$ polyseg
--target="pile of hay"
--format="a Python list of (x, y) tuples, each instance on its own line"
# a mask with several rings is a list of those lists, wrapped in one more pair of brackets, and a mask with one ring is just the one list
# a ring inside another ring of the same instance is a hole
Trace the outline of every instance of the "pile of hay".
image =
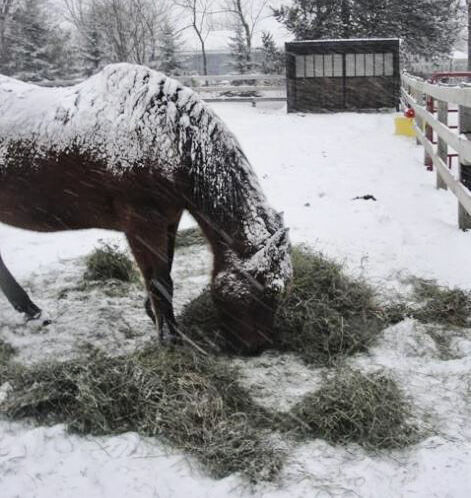
[(62, 363), (48, 363), (27, 369), (16, 365), (11, 366), (5, 376), (11, 387), (7, 400), (0, 407), (0, 413), (12, 418), (30, 417), (42, 423), (67, 423), (69, 430), (82, 434), (105, 435), (134, 431), (147, 436), (159, 436), (172, 445), (196, 457), (213, 476), (222, 478), (237, 471), (252, 481), (275, 478), (281, 468), (284, 455), (271, 445), (261, 424), (267, 417), (264, 411), (252, 402), (250, 396), (237, 382), (235, 372), (217, 360), (201, 355), (182, 347), (174, 350), (162, 348), (146, 350), (135, 354), (113, 358), (100, 354), (85, 359)]
[[(340, 357), (358, 352), (365, 351), (385, 326), (389, 318), (385, 310), (376, 303), (373, 289), (364, 282), (347, 276), (340, 265), (304, 247), (294, 247), (292, 254), (294, 277), (291, 291), (280, 304), (275, 320), (274, 341), (270, 349), (296, 353), (308, 363), (328, 364), (337, 361)], [(208, 289), (185, 307), (180, 317), (180, 323), (185, 333), (204, 348), (211, 350), (225, 350), (225, 345), (218, 315)]]
[(276, 343), (275, 348), (282, 351), (291, 351), (296, 353), (309, 363), (329, 363), (337, 361), (339, 357), (365, 351), (385, 326), (387, 318), (384, 310), (376, 301), (373, 289), (364, 281), (346, 276), (341, 265), (305, 247), (301, 246), (293, 248), (292, 256), (294, 275), (292, 290), (279, 307), (275, 320)]
[(284, 423), (285, 428), (299, 437), (321, 438), (333, 443), (357, 443), (369, 449), (401, 448), (417, 442), (419, 438), (419, 432), (416, 426), (412, 423), (411, 406), (395, 381), (383, 373), (365, 374), (360, 371), (345, 367), (338, 370), (332, 375), (324, 380), (323, 384), (319, 390), (306, 396), (302, 401), (293, 407)]
[(135, 266), (134, 262), (130, 259), (126, 252), (120, 249), (117, 245), (104, 243), (94, 251), (86, 258), (86, 270), (83, 277), (85, 281), (96, 281), (117, 280), (122, 282), (135, 283), (139, 281), (139, 273)]

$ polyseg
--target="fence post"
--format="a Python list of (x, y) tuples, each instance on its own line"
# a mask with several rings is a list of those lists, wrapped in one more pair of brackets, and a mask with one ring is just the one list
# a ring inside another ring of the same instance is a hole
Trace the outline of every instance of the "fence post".
[[(438, 121), (445, 125), (448, 125), (448, 103), (444, 101), (437, 101), (438, 117)], [(447, 164), (448, 156), (448, 147), (446, 142), (438, 136), (438, 140), (437, 153), (440, 159), (442, 159), (445, 164)], [(440, 175), (440, 174), (437, 168), (436, 175), (436, 185), (437, 189), (447, 189), (447, 186)]]
[[(432, 157), (425, 152), (424, 155), (424, 163), (428, 171), (433, 171), (433, 162)], [(434, 108), (434, 100), (432, 96), (426, 95), (426, 107), (427, 111), (433, 114)], [(425, 135), (428, 141), (432, 143), (433, 141), (433, 133), (434, 135), (433, 129), (430, 125), (426, 123), (425, 126)]]
[[(414, 88), (413, 87), (409, 87), (409, 91), (408, 92), (416, 101), (418, 105), (423, 105), (423, 94), (418, 91)], [(421, 117), (416, 113), (415, 117), (415, 121), (418, 128), (423, 131), (423, 121)], [(419, 138), (416, 138), (416, 143), (417, 145), (421, 145)]]
[[(462, 106), (459, 106), (459, 131), (461, 135), (465, 135), (469, 140), (471, 137), (471, 108)], [(467, 161), (461, 156), (459, 158), (459, 180), (464, 186), (471, 190), (471, 163)], [(463, 230), (471, 229), (471, 217), (465, 209), (459, 203), (459, 212), (458, 216), (459, 228)]]

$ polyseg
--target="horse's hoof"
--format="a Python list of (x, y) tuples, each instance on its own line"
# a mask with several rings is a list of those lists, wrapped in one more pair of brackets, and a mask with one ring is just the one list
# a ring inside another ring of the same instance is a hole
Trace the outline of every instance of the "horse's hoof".
[(160, 340), (163, 345), (168, 346), (179, 346), (183, 344), (183, 340), (182, 339), (179, 335), (175, 334), (168, 333), (163, 335)]
[(33, 315), (27, 314), (25, 318), (25, 321), (27, 324), (33, 322), (38, 323), (38, 321), (42, 318), (42, 322), (41, 320), (38, 327), (44, 327), (48, 326), (52, 324), (52, 320), (46, 317), (42, 317), (43, 313), (40, 309), (36, 314)]
[(43, 311), (39, 310), (37, 312), (33, 313), (26, 313), (25, 318), (26, 322), (28, 322), (38, 320), (41, 316)]

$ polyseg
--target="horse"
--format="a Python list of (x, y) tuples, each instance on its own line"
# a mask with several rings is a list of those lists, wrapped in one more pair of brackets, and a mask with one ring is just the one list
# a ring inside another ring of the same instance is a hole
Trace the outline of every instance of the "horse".
[(43, 232), (95, 228), (123, 231), (143, 277), (147, 293), (146, 309), (161, 335), (177, 336), (180, 332), (175, 319), (172, 302), (173, 288), (171, 273), (176, 234), (183, 211), (188, 210), (203, 231), (213, 253), (211, 293), (229, 342), (236, 351), (254, 353), (270, 342), (276, 309), (292, 278), (289, 237), (280, 214), (270, 207), (251, 166), (239, 143), (223, 122), (201, 99), (195, 92), (163, 74), (142, 66), (121, 63), (109, 65), (88, 79), (74, 86), (59, 88), (44, 88), (0, 75), (0, 222), (25, 229)]

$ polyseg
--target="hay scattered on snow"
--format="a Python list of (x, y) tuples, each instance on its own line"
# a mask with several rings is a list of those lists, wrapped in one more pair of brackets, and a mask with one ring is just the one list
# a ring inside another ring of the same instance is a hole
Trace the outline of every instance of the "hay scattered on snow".
[(471, 307), (471, 293), (458, 288), (451, 289), (443, 286), (438, 285), (436, 281), (416, 278), (410, 280), (413, 286), (413, 297), (419, 306), (411, 308), (408, 313), (414, 318), (424, 323), (436, 323), (458, 327), (466, 327), (470, 325)]
[(108, 243), (102, 243), (102, 245), (93, 251), (86, 259), (86, 270), (84, 274), (84, 280), (88, 282), (91, 281), (98, 281), (115, 280), (132, 283), (139, 281), (139, 273), (136, 268), (134, 262), (129, 257), (126, 252), (122, 250), (116, 245)]
[(238, 471), (252, 481), (275, 478), (282, 466), (283, 454), (275, 449), (266, 436), (261, 422), (267, 417), (263, 410), (252, 402), (250, 396), (237, 384), (235, 372), (218, 361), (183, 348), (173, 350), (157, 348), (130, 355), (113, 358), (100, 354), (85, 359), (62, 363), (49, 363), (28, 369), (13, 364), (6, 374), (11, 387), (7, 400), (0, 407), (0, 411), (12, 418), (30, 417), (42, 423), (66, 422), (70, 430), (83, 434), (104, 435), (135, 431), (148, 436), (160, 436), (171, 444), (196, 457), (214, 477), (224, 477)]
[(417, 427), (412, 423), (411, 406), (394, 380), (383, 373), (366, 374), (354, 369), (343, 367), (326, 379), (319, 390), (306, 396), (303, 400), (292, 408), (284, 422), (285, 429), (302, 438), (309, 437), (322, 438), (333, 443), (357, 443), (369, 449), (401, 448), (417, 442), (420, 436)]

